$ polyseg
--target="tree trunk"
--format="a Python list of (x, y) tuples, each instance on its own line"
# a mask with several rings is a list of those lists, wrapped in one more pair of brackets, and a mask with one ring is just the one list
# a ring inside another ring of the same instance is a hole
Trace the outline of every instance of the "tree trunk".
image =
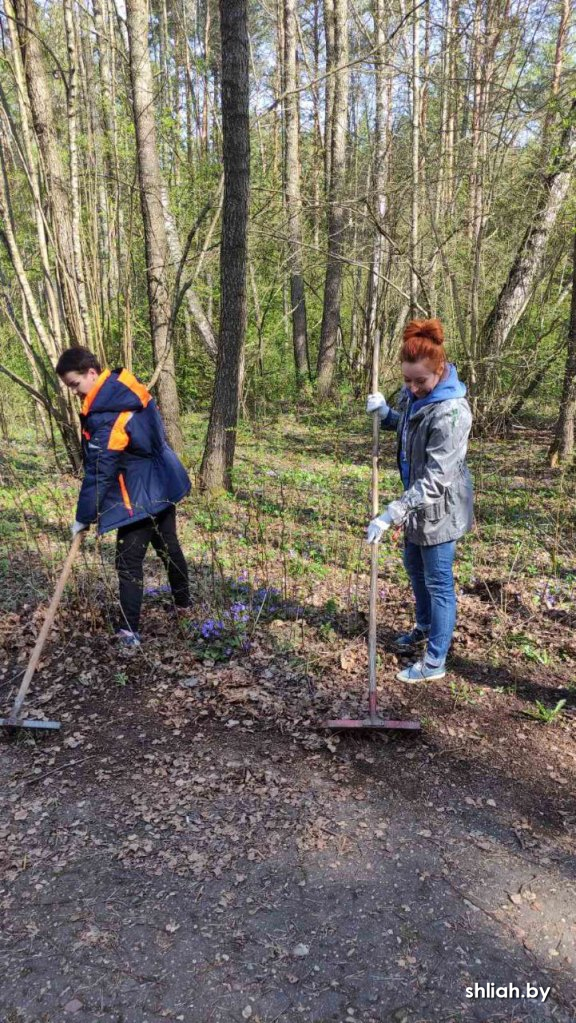
[(299, 107), (297, 94), (296, 53), (296, 0), (284, 0), (284, 71), (285, 165), (285, 196), (288, 227), (288, 240), (293, 343), (297, 386), (301, 387), (309, 375), (307, 324), (302, 259), (302, 223), (299, 142)]
[(5, 4), (12, 49), (13, 70), (16, 83), (22, 136), (29, 180), (34, 202), (34, 210), (38, 242), (44, 277), (44, 284), (51, 335), (54, 340), (54, 353), (60, 353), (62, 330), (55, 283), (49, 255), (45, 221), (39, 179), (37, 152), (34, 146), (29, 114), (29, 106), (25, 78), (21, 57), (14, 9), (10, 0), (5, 0)]
[(559, 0), (559, 22), (554, 62), (554, 67), (550, 90), (550, 95), (542, 131), (542, 147), (546, 157), (549, 144), (549, 138), (552, 127), (557, 114), (557, 100), (565, 54), (565, 50), (570, 20), (571, 6), (571, 0)]
[[(312, 190), (313, 194), (313, 229), (314, 233), (313, 242), (316, 253), (320, 252), (320, 236), (322, 216), (321, 212), (322, 206), (321, 200), (322, 180), (323, 176), (322, 169), (325, 164), (325, 149), (321, 126), (319, 99), (319, 86), (313, 90), (314, 117), (313, 178)], [(313, 13), (313, 72), (311, 76), (316, 82), (320, 73), (320, 0), (314, 0)]]
[(69, 180), (61, 158), (50, 91), (43, 61), (42, 47), (33, 0), (12, 0), (18, 28), (19, 42), (35, 134), (41, 154), (46, 184), (46, 198), (56, 250), (57, 269), (67, 330), (71, 345), (82, 345), (85, 339), (74, 270), (75, 265), (72, 217), (69, 192)]
[(555, 435), (549, 453), (549, 465), (554, 466), (572, 459), (574, 452), (574, 440), (576, 409), (576, 228), (574, 235), (572, 286), (571, 307), (568, 331), (566, 365), (559, 416), (555, 431)]
[[(195, 331), (210, 358), (216, 361), (217, 353), (217, 343), (212, 326), (204, 311), (202, 304), (194, 288), (190, 285), (186, 290), (185, 299), (188, 311), (194, 326)], [(178, 268), (182, 259), (182, 247), (175, 221), (169, 206), (168, 190), (163, 183), (161, 192), (168, 245), (173, 265)]]
[[(331, 147), (329, 189), (328, 228), (328, 255), (325, 280), (323, 312), (317, 368), (317, 386), (319, 395), (326, 398), (332, 389), (336, 364), (338, 334), (340, 315), (342, 272), (345, 236), (346, 213), (343, 205), (346, 173), (346, 147), (349, 73), (347, 65), (348, 49), (347, 0), (334, 0), (333, 6), (334, 46), (334, 91), (331, 123), (325, 126)], [(332, 0), (326, 6), (328, 10)]]
[(411, 96), (412, 140), (412, 182), (411, 205), (410, 260), (410, 317), (416, 316), (418, 307), (418, 297), (419, 279), (418, 275), (419, 257), (419, 221), (420, 199), (420, 126), (421, 104), (420, 61), (420, 21), (419, 8), (415, 8), (413, 13), (412, 36), (412, 73)]
[(576, 100), (573, 100), (567, 122), (553, 159), (553, 167), (544, 179), (541, 196), (530, 225), (525, 233), (509, 273), (498, 298), (483, 326), (481, 347), (485, 359), (490, 358), (491, 367), (490, 378), (494, 378), (497, 370), (497, 362), (511, 333), (518, 324), (533, 293), (542, 266), (547, 244), (570, 185), (573, 158), (576, 153)]
[(148, 42), (149, 21), (147, 0), (128, 0), (126, 8), (130, 51), (130, 69), (141, 205), (144, 228), (149, 315), (155, 363), (163, 366), (157, 385), (159, 403), (164, 419), (169, 442), (175, 450), (181, 451), (182, 439), (173, 350), (167, 347), (170, 343), (168, 332), (171, 314), (171, 304), (168, 285), (168, 265), (169, 257), (161, 190), (162, 184), (156, 138), (154, 111), (154, 92)]
[[(9, 201), (6, 189), (7, 177), (0, 135), (0, 240), (4, 246), (11, 262), (22, 297), (23, 304), (30, 315), (43, 355), (38, 360), (39, 365), (48, 364), (49, 369), (44, 369), (44, 389), (43, 396), (46, 400), (46, 406), (51, 405), (48, 381), (53, 384), (56, 395), (54, 401), (56, 418), (70, 461), (75, 469), (81, 464), (78, 421), (72, 413), (66, 389), (54, 372), (54, 365), (59, 354), (53, 338), (45, 326), (26, 272), (23, 259), (14, 232)], [(7, 307), (11, 323), (22, 340), (28, 336), (29, 331), (18, 330), (14, 315), (10, 315), (11, 306), (8, 292), (4, 288), (2, 298)]]
[(185, 121), (185, 130), (187, 162), (191, 167), (193, 158), (193, 135), (192, 131), (194, 102), (192, 80), (192, 72), (190, 58), (190, 45), (189, 40), (192, 34), (192, 29), (188, 24), (187, 0), (183, 0), (182, 9), (182, 51), (184, 82), (183, 87), (184, 97), (183, 97)]
[(273, 128), (273, 179), (276, 180), (279, 168), (282, 175), (283, 145), (283, 122), (281, 112), (281, 98), (284, 93), (284, 21), (282, 13), (282, 0), (275, 0), (275, 17), (276, 32), (275, 36), (276, 56), (273, 80), (275, 97)]
[(324, 0), (324, 26), (326, 57), (326, 74), (324, 86), (325, 91), (324, 130), (324, 188), (327, 199), (330, 193), (332, 146), (332, 137), (334, 110), (335, 79), (332, 71), (335, 64), (334, 11), (334, 0)]
[[(375, 119), (374, 132), (375, 136), (373, 164), (374, 196), (379, 226), (385, 227), (387, 212), (388, 156), (388, 133), (387, 86), (385, 66), (385, 11), (384, 0), (373, 0), (373, 10), (376, 52), (375, 59)], [(377, 317), (382, 269), (385, 254), (384, 249), (385, 241), (381, 231), (377, 229), (374, 236), (372, 259), (368, 282), (365, 322), (365, 337), (362, 351), (367, 354), (377, 326)], [(362, 358), (362, 365), (366, 361)]]
[(106, 260), (101, 269), (102, 274), (106, 266), (107, 294), (109, 305), (118, 299), (119, 291), (121, 259), (120, 252), (123, 236), (123, 222), (121, 213), (120, 176), (116, 118), (113, 98), (112, 41), (110, 37), (110, 23), (107, 0), (94, 0), (93, 5), (94, 25), (96, 36), (95, 42), (100, 97), (99, 110), (103, 145), (101, 157), (108, 189), (103, 189), (101, 204), (101, 227), (115, 242), (107, 245)]
[(225, 180), (220, 261), (221, 302), (218, 356), (210, 419), (201, 469), (202, 485), (210, 490), (230, 488), (234, 454), (246, 324), (247, 233), (249, 208), (250, 144), (249, 125), (249, 52), (247, 18), (247, 0), (220, 0), (220, 23), (222, 58), (222, 115), (224, 176)]
[[(453, 0), (448, 0), (444, 6), (444, 20), (442, 30), (442, 55), (439, 61), (440, 66), (438, 144), (435, 189), (434, 200), (430, 199), (430, 216), (433, 235), (437, 234), (437, 225), (447, 223), (446, 210), (446, 171), (450, 96), (451, 92), (450, 83), (451, 52), (452, 6)], [(432, 255), (428, 274), (431, 312), (432, 316), (439, 315), (438, 302), (444, 296), (438, 295), (437, 284), (437, 265), (440, 254), (437, 248)]]
[(77, 131), (77, 98), (78, 58), (74, 20), (72, 6), (73, 0), (64, 0), (63, 5), (65, 29), (69, 62), (68, 75), (67, 103), (69, 146), (69, 171), (72, 225), (72, 244), (73, 248), (75, 285), (83, 330), (83, 345), (90, 348), (90, 331), (81, 239), (81, 214)]
[(211, 11), (210, 0), (205, 0), (205, 18), (204, 31), (203, 64), (204, 71), (203, 75), (202, 110), (202, 121), (201, 148), (205, 155), (208, 152), (210, 139), (209, 124), (209, 96), (210, 80), (209, 76), (211, 59), (210, 45), (211, 23)]
[[(469, 347), (471, 359), (469, 374), (474, 375), (478, 361), (481, 267), (485, 220), (484, 179), (487, 150), (488, 127), (485, 117), (487, 106), (487, 83), (490, 73), (490, 54), (487, 44), (489, 15), (486, 11), (486, 24), (482, 20), (485, 12), (484, 0), (477, 0), (474, 21), (471, 67), (473, 84), (472, 93), (473, 97), (471, 119), (471, 159), (469, 181), (469, 213), (468, 234), (470, 241), (470, 273), (469, 308), (470, 338)], [(472, 395), (474, 413), (476, 393), (474, 389)]]
[(459, 0), (453, 0), (453, 5), (451, 13), (451, 20), (447, 29), (446, 43), (448, 50), (446, 66), (447, 74), (446, 87), (448, 91), (446, 114), (446, 153), (444, 183), (443, 193), (446, 206), (452, 215), (454, 211), (454, 199), (456, 191), (455, 170), (456, 140), (456, 126), (459, 96), (458, 57), (458, 26)]

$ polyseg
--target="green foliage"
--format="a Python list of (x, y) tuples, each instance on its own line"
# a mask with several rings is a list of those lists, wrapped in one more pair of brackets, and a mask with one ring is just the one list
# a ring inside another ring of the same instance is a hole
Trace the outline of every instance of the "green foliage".
[[(348, 635), (364, 646), (370, 557), (364, 537), (369, 511), (371, 434), (362, 408), (352, 409), (287, 414), (241, 425), (233, 493), (215, 499), (196, 492), (178, 508), (179, 534), (192, 570), (197, 612), (187, 639), (199, 660), (220, 664), (256, 649), (263, 625), (272, 634), (275, 651), (310, 659), (313, 655), (302, 649), (304, 641), (325, 645), (321, 657), (338, 656)], [(516, 700), (497, 700), (499, 712), (511, 714), (525, 697), (527, 679), (543, 685), (553, 664), (557, 678), (551, 684), (570, 691), (573, 677), (570, 630), (561, 622), (574, 612), (574, 519), (565, 513), (576, 497), (572, 475), (561, 481), (544, 468), (545, 435), (501, 441), (472, 440), (471, 460), (480, 508), (490, 518), (458, 545), (458, 585), (464, 592), (460, 608), (466, 647), (457, 638), (453, 670), (440, 691), (448, 706), (473, 715), (487, 714), (493, 681), (502, 683), (495, 692)], [(78, 490), (78, 480), (59, 473), (47, 453), (41, 433), (10, 421), (10, 437), (3, 445), (0, 486), (0, 529), (6, 538), (0, 559), (0, 606), (11, 615), (48, 599), (69, 546), (69, 530)], [(116, 600), (113, 535), (95, 543), (92, 532), (84, 543), (81, 564), (63, 603), (83, 608), (85, 631), (110, 628), (101, 611)], [(379, 552), (379, 628), (395, 629), (410, 612), (413, 600), (402, 564), (402, 548), (387, 537)], [(398, 495), (401, 486), (394, 466), (394, 437), (382, 438), (381, 499)], [(202, 452), (204, 420), (200, 412), (185, 417), (187, 464), (197, 466)], [(569, 720), (562, 703), (558, 711), (531, 707), (536, 720)], [(391, 670), (390, 651), (381, 645), (378, 656), (383, 680)], [(477, 676), (457, 674), (463, 656)], [(112, 671), (112, 685), (125, 686), (124, 673)], [(153, 556), (149, 557), (146, 571), (162, 571)], [(153, 615), (142, 631), (154, 635)], [(319, 659), (321, 673), (331, 662)]]
[(507, 641), (510, 646), (518, 651), (525, 657), (542, 665), (547, 666), (551, 663), (552, 657), (546, 649), (540, 648), (535, 644), (534, 640), (528, 637), (522, 632), (510, 634)]
[(463, 681), (450, 681), (449, 686), (450, 692), (453, 698), (455, 706), (460, 703), (470, 705), (474, 705), (477, 701), (476, 691), (467, 683)]
[[(243, 409), (254, 420), (287, 403), (305, 417), (310, 406), (323, 311), (329, 197), (324, 176), (323, 106), (325, 43), (322, 24), (307, 16), (301, 22), (300, 150), (302, 211), (302, 259), (306, 298), (311, 379), (298, 392), (294, 370), (282, 139), (282, 104), (275, 102), (281, 90), (270, 60), (278, 41), (274, 7), (265, 12), (250, 4), (252, 98), (250, 256)], [(124, 39), (95, 38), (91, 13), (81, 7), (76, 27), (84, 55), (79, 68), (78, 140), (82, 243), (92, 335), (112, 366), (124, 361), (130, 347), (133, 369), (146, 380), (153, 370), (136, 145), (128, 67), (114, 59), (115, 79), (110, 93), (102, 86), (101, 61), (109, 44), (117, 54), (125, 52)], [(478, 278), (479, 325), (490, 311), (542, 195), (542, 171), (554, 167), (560, 135), (567, 124), (568, 101), (563, 91), (552, 96), (549, 70), (555, 50), (557, 20), (513, 5), (501, 30), (481, 137), (488, 144), (483, 159), (484, 208)], [(159, 158), (172, 213), (182, 245), (207, 201), (212, 205), (192, 241), (180, 284), (192, 283), (201, 305), (218, 335), (220, 222), (212, 229), (223, 166), (219, 99), (221, 54), (217, 17), (207, 23), (206, 4), (200, 4), (184, 35), (183, 22), (169, 11), (167, 39), (161, 17), (151, 12), (150, 41)], [(427, 13), (428, 65), (425, 113), (426, 147), (420, 202), (421, 307), (445, 319), (451, 356), (462, 363), (463, 375), (471, 379), (470, 351), (481, 367), (490, 354), (481, 350), (481, 337), (471, 344), (469, 321), (460, 340), (454, 295), (463, 310), (471, 309), (475, 259), (469, 229), (474, 150), (470, 101), (463, 72), (447, 79), (442, 21)], [(345, 205), (347, 220), (341, 296), (337, 401), (321, 410), (327, 420), (364, 392), (367, 382), (366, 358), (361, 357), (378, 203), (374, 188), (375, 121), (373, 56), (360, 21), (369, 16), (363, 7), (350, 18), (350, 58), (355, 69), (349, 100)], [(569, 303), (567, 284), (573, 215), (569, 204), (550, 241), (548, 262), (522, 321), (498, 357), (495, 404), (512, 406), (532, 375), (546, 366), (539, 392), (557, 406), (561, 386), (565, 326)], [(413, 146), (409, 97), (404, 83), (401, 33), (390, 41), (392, 131), (386, 145), (388, 173), (384, 230), (385, 262), (379, 285), (379, 321), (383, 332), (382, 377), (390, 388), (398, 382), (396, 355), (406, 305), (411, 200), (408, 176)], [(44, 325), (50, 328), (46, 280), (30, 183), (38, 168), (26, 168), (20, 111), (7, 32), (6, 59), (0, 70), (0, 83), (15, 139), (5, 161), (10, 212), (26, 271)], [(210, 407), (214, 369), (183, 303), (173, 337), (180, 402), (185, 413)], [(38, 32), (43, 43), (48, 88), (65, 176), (70, 170), (65, 90), (61, 70), (68, 62), (61, 8), (37, 7)], [(0, 316), (0, 360), (31, 383), (35, 374), (5, 307)], [(447, 133), (442, 120), (445, 96), (459, 113), (452, 173), (454, 188), (450, 202), (437, 193)], [(5, 246), (0, 246), (4, 289), (22, 329), (22, 296)], [(455, 67), (469, 67), (473, 33), (454, 33)], [(48, 358), (29, 322), (31, 345), (41, 366), (48, 369)], [(549, 114), (549, 153), (544, 160), (542, 125)], [(49, 274), (59, 262), (48, 232)], [(6, 397), (11, 409), (18, 400), (11, 385)], [(566, 72), (572, 72), (575, 58), (565, 53)], [(169, 267), (169, 288), (174, 289), (176, 266)], [(183, 53), (191, 65), (183, 82)], [(43, 207), (49, 208), (50, 194), (42, 194)]]
[(566, 699), (560, 699), (553, 708), (548, 708), (539, 700), (535, 700), (535, 706), (524, 711), (524, 714), (544, 724), (552, 724), (558, 721), (562, 716), (564, 708), (566, 704)]

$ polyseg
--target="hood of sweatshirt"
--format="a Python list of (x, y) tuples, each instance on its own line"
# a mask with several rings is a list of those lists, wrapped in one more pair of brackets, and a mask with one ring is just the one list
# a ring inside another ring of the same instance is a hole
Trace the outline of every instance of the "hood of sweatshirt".
[(446, 378), (439, 381), (432, 391), (422, 399), (415, 399), (407, 388), (403, 388), (408, 396), (410, 404), (409, 409), (409, 414), (412, 415), (427, 405), (450, 399), (454, 399), (465, 398), (467, 391), (466, 385), (459, 379), (456, 367), (452, 364), (448, 364), (448, 374)]

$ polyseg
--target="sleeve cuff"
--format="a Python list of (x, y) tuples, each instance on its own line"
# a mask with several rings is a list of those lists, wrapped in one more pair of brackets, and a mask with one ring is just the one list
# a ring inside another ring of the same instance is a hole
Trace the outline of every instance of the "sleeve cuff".
[(391, 520), (396, 525), (400, 525), (404, 520), (406, 516), (406, 512), (400, 500), (391, 502), (387, 507), (387, 510)]

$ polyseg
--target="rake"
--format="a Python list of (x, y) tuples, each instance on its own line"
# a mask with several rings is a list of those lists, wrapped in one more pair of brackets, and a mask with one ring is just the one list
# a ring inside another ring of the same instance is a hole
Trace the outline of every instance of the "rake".
[[(350, 718), (333, 719), (325, 722), (322, 727), (333, 731), (350, 730), (381, 730), (420, 731), (422, 725), (416, 720), (402, 720), (380, 717), (377, 708), (377, 681), (376, 674), (377, 652), (377, 606), (378, 584), (378, 564), (379, 542), (371, 544), (371, 561), (369, 607), (368, 657), (369, 663), (369, 689), (368, 694), (369, 714), (367, 718), (354, 719)], [(378, 473), (380, 418), (378, 408), (373, 415), (372, 476), (371, 486), (372, 516), (377, 516), (379, 500), (378, 495)], [(380, 353), (380, 332), (376, 330), (374, 340), (372, 370), (372, 392), (378, 391), (378, 372)]]
[(16, 697), (9, 717), (0, 719), (0, 727), (15, 729), (19, 728), (45, 730), (58, 730), (61, 726), (60, 722), (52, 720), (44, 720), (20, 717), (23, 704), (29, 689), (35, 671), (48, 635), (53, 624), (57, 608), (74, 561), (82, 541), (83, 533), (79, 532), (74, 537), (43, 624), (27, 666), (26, 671)]

